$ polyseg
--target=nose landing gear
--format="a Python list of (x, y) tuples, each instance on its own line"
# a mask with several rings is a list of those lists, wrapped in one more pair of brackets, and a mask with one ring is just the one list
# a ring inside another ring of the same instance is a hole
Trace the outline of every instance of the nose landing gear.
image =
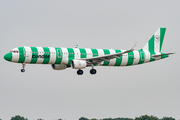
[(21, 72), (25, 72), (25, 68), (24, 70), (25, 66), (25, 64), (23, 62), (22, 65), (23, 69), (21, 69)]

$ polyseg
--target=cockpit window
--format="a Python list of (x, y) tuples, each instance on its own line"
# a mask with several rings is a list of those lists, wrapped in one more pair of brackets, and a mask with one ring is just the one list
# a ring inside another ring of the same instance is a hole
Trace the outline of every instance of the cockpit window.
[(18, 53), (20, 52), (16, 50), (12, 50), (12, 51), (9, 52), (11, 53)]

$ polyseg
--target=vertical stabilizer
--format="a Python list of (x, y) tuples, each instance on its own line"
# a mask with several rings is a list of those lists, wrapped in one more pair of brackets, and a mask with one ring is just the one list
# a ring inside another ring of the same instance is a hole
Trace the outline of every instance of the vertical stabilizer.
[(146, 51), (158, 53), (161, 53), (162, 46), (165, 33), (166, 29), (167, 28), (159, 28), (150, 39), (147, 44), (143, 47), (143, 50)]

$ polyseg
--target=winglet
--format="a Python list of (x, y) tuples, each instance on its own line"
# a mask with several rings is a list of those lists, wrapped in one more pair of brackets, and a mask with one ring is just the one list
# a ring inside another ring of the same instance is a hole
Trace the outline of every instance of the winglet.
[(133, 46), (131, 50), (136, 50), (133, 48), (135, 48), (138, 42), (139, 41), (137, 41), (134, 46)]
[(75, 48), (78, 48), (78, 45), (76, 45)]
[(133, 48), (135, 48), (138, 42), (138, 40), (131, 49), (126, 51), (127, 52), (123, 52), (126, 53), (136, 50)]

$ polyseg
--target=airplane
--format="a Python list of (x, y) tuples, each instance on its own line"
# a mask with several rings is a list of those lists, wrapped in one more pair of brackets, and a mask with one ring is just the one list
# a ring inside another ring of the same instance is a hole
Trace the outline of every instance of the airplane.
[(4, 59), (11, 62), (17, 63), (21, 63), (22, 67), (21, 72), (25, 72), (25, 65), (28, 64), (50, 64), (54, 70), (63, 70), (67, 68), (71, 67), (74, 69), (78, 69), (77, 72), (78, 76), (83, 74), (83, 69), (87, 67), (92, 67), (91, 71), (90, 69), (90, 74), (94, 75), (97, 71), (93, 68), (96, 66), (128, 66), (137, 65), (154, 61), (169, 57), (169, 55), (173, 54), (175, 53), (162, 53), (161, 51), (166, 28), (159, 28), (153, 35), (147, 43), (142, 49), (136, 50), (134, 49), (137, 43), (129, 50), (109, 49), (97, 49), (83, 48), (79, 48), (76, 46), (75, 48), (53, 47), (33, 47), (27, 46), (21, 47), (17, 47), (13, 49), (8, 53), (4, 55)]

